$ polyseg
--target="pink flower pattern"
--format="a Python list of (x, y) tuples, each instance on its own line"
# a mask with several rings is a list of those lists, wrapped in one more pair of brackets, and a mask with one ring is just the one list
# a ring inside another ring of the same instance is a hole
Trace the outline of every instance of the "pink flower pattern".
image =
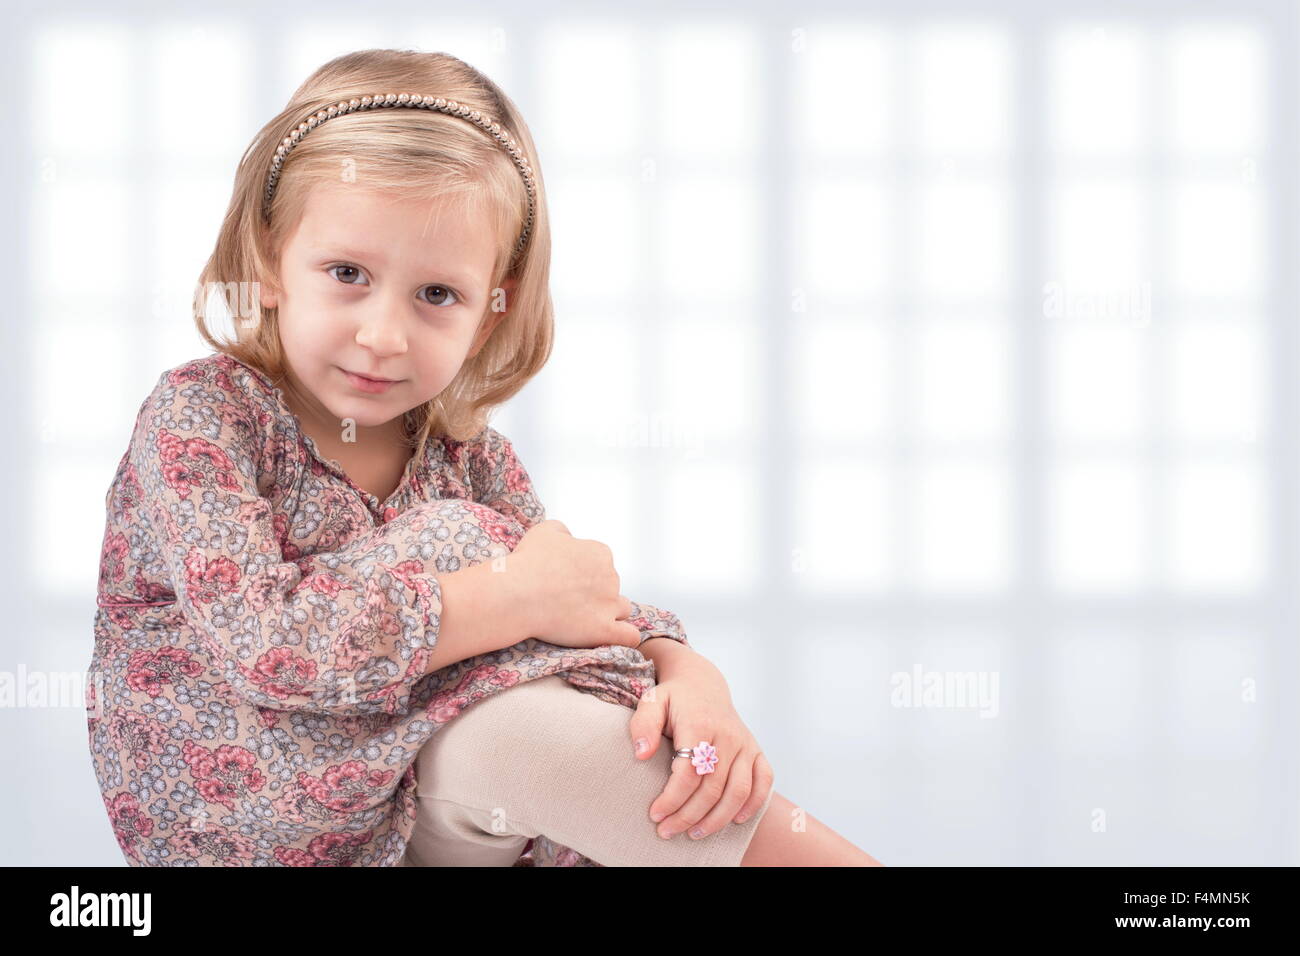
[[(87, 715), (90, 752), (112, 831), (128, 864), (139, 866), (393, 866), (400, 859), (417, 819), (415, 757), (423, 743), (473, 702), (528, 680), (558, 673), (577, 689), (632, 708), (655, 682), (654, 663), (630, 647), (571, 649), (535, 639), (424, 673), (437, 636), (442, 596), (435, 576), (507, 554), (546, 513), (508, 438), (489, 426), (472, 440), (432, 439), (415, 455), (397, 490), (384, 503), (360, 488), (303, 434), (282, 393), (259, 371), (219, 352), (167, 370), (141, 405), (129, 444), (109, 488), (99, 575)], [(600, 866), (597, 862), (541, 836), (530, 841), (516, 866)], [(644, 632), (687, 641), (676, 615), (634, 601), (630, 620)]]

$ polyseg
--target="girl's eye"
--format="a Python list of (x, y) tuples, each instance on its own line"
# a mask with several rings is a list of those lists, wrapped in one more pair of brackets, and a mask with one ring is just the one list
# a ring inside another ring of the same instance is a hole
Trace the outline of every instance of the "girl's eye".
[[(354, 274), (357, 278), (363, 275), (357, 267), (346, 264), (338, 264), (329, 267), (326, 272), (345, 284), (369, 284), (365, 282), (359, 282), (354, 278), (349, 278), (345, 276), (335, 275), (335, 270), (342, 270), (348, 275)], [(442, 294), (437, 302), (428, 298), (424, 300), (434, 305), (450, 305), (459, 303), (459, 297), (453, 291), (446, 287), (438, 285), (432, 285), (424, 288), (435, 290)], [(451, 301), (446, 300), (449, 296)]]
[[(460, 301), (455, 293), (446, 287), (435, 285), (424, 287), (427, 289), (437, 290), (443, 294), (444, 298), (442, 301), (432, 301), (429, 299), (425, 299), (435, 305), (449, 305)], [(455, 302), (449, 302), (445, 301), (445, 296), (450, 296)]]
[[(327, 269), (327, 273), (333, 275), (334, 270), (347, 270), (360, 276), (360, 270), (353, 266), (345, 264), (331, 266)], [(346, 280), (347, 279), (339, 279), (346, 284), (365, 284)], [(339, 278), (337, 275), (335, 278)]]

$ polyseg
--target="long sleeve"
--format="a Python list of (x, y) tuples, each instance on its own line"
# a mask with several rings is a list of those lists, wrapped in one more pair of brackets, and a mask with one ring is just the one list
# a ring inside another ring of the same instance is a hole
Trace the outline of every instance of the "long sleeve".
[(384, 525), (352, 538), (338, 551), (285, 559), (271, 502), (259, 494), (259, 466), (265, 454), (253, 411), (225, 393), (214, 377), (174, 377), (165, 372), (141, 409), (127, 454), (141, 491), (140, 517), (148, 522), (139, 546), (157, 549), (151, 560), (160, 580), (169, 579), (182, 615), (234, 691), (260, 708), (352, 715), (400, 712), (407, 704), (412, 685), (424, 675), (429, 652), (436, 646), (442, 600), (427, 542), (439, 517), (430, 511)]
[[(510, 440), (491, 426), (486, 426), (484, 431), (470, 443), (467, 449), (466, 465), (474, 500), (518, 522), (526, 529), (546, 519), (545, 511), (527, 471), (519, 460)], [(676, 614), (632, 600), (632, 612), (628, 620), (641, 630), (643, 639), (653, 636), (669, 637), (682, 643), (687, 643), (685, 630)]]

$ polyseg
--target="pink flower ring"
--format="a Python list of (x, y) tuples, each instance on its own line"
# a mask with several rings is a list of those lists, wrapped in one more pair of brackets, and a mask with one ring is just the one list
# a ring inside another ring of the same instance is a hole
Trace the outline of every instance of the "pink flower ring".
[(696, 769), (697, 774), (701, 775), (714, 772), (718, 758), (716, 749), (707, 741), (700, 741), (693, 749), (692, 764)]

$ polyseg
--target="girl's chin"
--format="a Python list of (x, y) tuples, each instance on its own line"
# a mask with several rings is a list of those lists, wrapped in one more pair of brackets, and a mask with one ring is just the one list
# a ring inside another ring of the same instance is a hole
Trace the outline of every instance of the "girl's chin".
[(340, 414), (336, 416), (340, 422), (353, 422), (357, 429), (372, 429), (388, 424), (396, 417), (401, 417), (401, 411), (391, 412), (386, 408), (381, 410), (375, 404), (370, 404), (364, 409), (357, 409), (354, 402), (340, 402)]

